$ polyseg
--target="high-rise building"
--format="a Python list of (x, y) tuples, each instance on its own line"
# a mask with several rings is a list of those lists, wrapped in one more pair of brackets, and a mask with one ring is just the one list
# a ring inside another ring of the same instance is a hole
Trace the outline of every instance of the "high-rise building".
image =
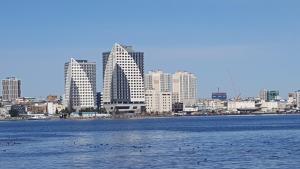
[(94, 62), (89, 62), (86, 60), (76, 60), (72, 58), (71, 58), (70, 62), (65, 63), (65, 86), (64, 105), (70, 110), (72, 109), (77, 110), (89, 108), (95, 108), (96, 106), (96, 63)]
[(268, 91), (269, 90), (264, 89), (262, 90), (261, 90), (259, 94), (259, 98), (264, 101), (267, 101)]
[(161, 71), (150, 71), (149, 73), (145, 75), (145, 92), (146, 92), (145, 96), (146, 108), (147, 112), (156, 112), (160, 113), (167, 112), (171, 112), (172, 110), (172, 92), (171, 94), (172, 88), (172, 78), (171, 74), (165, 73)]
[(272, 91), (268, 91), (267, 96), (267, 101), (274, 101), (278, 99), (279, 95), (279, 91), (274, 91), (276, 90)]
[(171, 92), (172, 90), (172, 75), (167, 73), (162, 72), (164, 71), (157, 70), (159, 71), (151, 71), (147, 74), (145, 76), (145, 88), (146, 90), (153, 89), (158, 91), (167, 92)]
[(261, 90), (259, 95), (260, 99), (268, 102), (276, 100), (279, 98), (279, 91), (273, 90), (268, 90), (265, 89)]
[(103, 98), (104, 108), (110, 113), (137, 113), (145, 111), (145, 103), (144, 80), (144, 52), (135, 52), (131, 46), (126, 46), (118, 44), (115, 44), (110, 52), (104, 52), (103, 55), (103, 94)]
[(196, 103), (197, 95), (197, 77), (193, 74), (188, 72), (178, 71), (172, 76), (173, 84), (172, 82), (173, 90), (172, 97), (173, 103), (183, 103), (184, 106), (190, 106), (195, 104)]
[(5, 101), (13, 101), (18, 98), (21, 97), (21, 80), (19, 80), (14, 77), (7, 77), (6, 79), (2, 80), (2, 87), (3, 85), (2, 94), (2, 100)]

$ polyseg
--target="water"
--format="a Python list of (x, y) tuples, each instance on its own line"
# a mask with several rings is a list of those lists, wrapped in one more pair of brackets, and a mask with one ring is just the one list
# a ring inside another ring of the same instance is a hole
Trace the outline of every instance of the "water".
[(117, 168), (140, 169), (148, 168), (167, 169), (179, 168), (190, 169), (197, 168), (220, 169), (240, 169), (244, 168), (259, 169), (288, 169), (299, 168), (300, 164), (300, 115), (289, 115), (285, 116), (251, 116), (235, 117), (231, 116), (225, 117), (192, 117), (138, 120), (118, 120), (72, 121), (65, 120), (53, 121), (8, 121), (0, 122), (0, 168), (6, 169), (15, 168), (28, 168), (32, 169), (39, 168), (106, 168), (113, 169)]

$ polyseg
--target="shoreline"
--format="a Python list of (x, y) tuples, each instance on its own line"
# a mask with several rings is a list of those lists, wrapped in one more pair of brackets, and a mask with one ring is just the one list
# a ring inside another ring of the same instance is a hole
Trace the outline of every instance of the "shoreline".
[(153, 116), (149, 115), (139, 116), (119, 117), (101, 118), (97, 118), (93, 117), (87, 118), (68, 118), (50, 117), (38, 119), (22, 118), (8, 118), (0, 119), (0, 123), (2, 121), (58, 121), (62, 120), (73, 121), (80, 121), (99, 120), (135, 120), (154, 119), (160, 119), (171, 118), (190, 117), (227, 117), (225, 116), (232, 117), (241, 117), (246, 116), (244, 117), (251, 116), (275, 116), (294, 115), (300, 115), (300, 112), (296, 113), (277, 113), (269, 112), (271, 113), (266, 113), (238, 114), (230, 113), (232, 114), (209, 114), (189, 115), (169, 115)]

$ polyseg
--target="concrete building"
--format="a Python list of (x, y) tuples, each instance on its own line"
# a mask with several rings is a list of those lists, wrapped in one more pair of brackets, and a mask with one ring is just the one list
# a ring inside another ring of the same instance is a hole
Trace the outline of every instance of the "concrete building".
[(259, 94), (259, 98), (264, 101), (267, 101), (268, 90), (264, 89), (262, 90), (261, 90)]
[(236, 112), (242, 110), (252, 110), (256, 108), (255, 105), (255, 101), (228, 101), (227, 106), (228, 111), (232, 112)]
[(279, 107), (279, 106), (278, 102), (273, 101), (269, 102), (267, 102), (263, 101), (262, 103), (261, 101), (261, 105), (260, 107), (262, 112), (274, 112), (278, 111)]
[(196, 103), (197, 95), (197, 78), (194, 74), (187, 72), (179, 71), (175, 73), (172, 78), (173, 83), (172, 84), (173, 88), (172, 97), (173, 103), (183, 103), (185, 107), (194, 105)]
[(53, 102), (48, 102), (47, 105), (47, 111), (48, 115), (51, 115), (49, 116), (53, 115), (57, 114), (55, 113), (58, 112), (58, 108), (57, 110), (58, 104)]
[(21, 80), (19, 80), (14, 77), (7, 77), (6, 79), (2, 80), (2, 100), (5, 101), (13, 101), (18, 98), (21, 97)]
[(149, 112), (156, 112), (160, 113), (167, 112), (171, 112), (172, 110), (172, 92), (171, 94), (172, 88), (172, 75), (161, 71), (150, 71), (149, 73), (145, 75), (145, 90), (146, 94), (145, 95), (146, 111)]
[(199, 106), (197, 107), (202, 107), (203, 110), (212, 111), (217, 111), (226, 110), (227, 108), (227, 106), (225, 106), (226, 101), (224, 101), (217, 99), (202, 99), (204, 100), (199, 100), (197, 104)]
[(172, 90), (172, 75), (168, 73), (163, 73), (165, 72), (159, 70), (157, 71), (153, 71), (147, 72), (149, 73), (145, 75), (145, 90), (151, 90), (153, 89), (157, 91), (166, 92), (171, 92)]
[(118, 44), (115, 44), (110, 52), (104, 52), (103, 55), (103, 94), (103, 101), (104, 107), (108, 113), (140, 113), (145, 111), (145, 101), (144, 78), (144, 52), (135, 52), (131, 46), (126, 46)]
[(27, 110), (28, 114), (47, 114), (48, 112), (48, 104), (45, 102), (35, 102), (37, 103), (33, 103), (29, 105), (27, 105)]
[(289, 105), (293, 105), (292, 106), (297, 104), (296, 101), (297, 101), (296, 96), (296, 94), (297, 92), (293, 93), (289, 93), (288, 96), (288, 100), (287, 100)]
[(146, 107), (146, 111), (150, 113), (158, 113), (171, 112), (172, 110), (172, 97), (171, 92), (163, 92), (155, 90), (146, 90), (145, 93), (145, 99)]
[(71, 58), (70, 62), (65, 63), (65, 86), (64, 103), (65, 107), (69, 109), (69, 110), (73, 109), (77, 111), (81, 109), (94, 108), (96, 107), (96, 63), (94, 62), (89, 62), (86, 60), (76, 60), (72, 58)]

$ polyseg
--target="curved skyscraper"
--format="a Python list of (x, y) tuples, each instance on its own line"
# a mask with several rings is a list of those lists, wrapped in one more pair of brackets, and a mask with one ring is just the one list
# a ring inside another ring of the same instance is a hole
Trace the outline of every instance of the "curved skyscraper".
[(64, 103), (66, 107), (70, 110), (71, 108), (77, 110), (89, 108), (95, 108), (96, 104), (96, 63), (94, 62), (89, 62), (86, 60), (76, 60), (72, 58), (71, 58), (70, 62), (65, 63), (65, 90)]
[(136, 113), (144, 111), (145, 107), (144, 104), (145, 100), (144, 87), (144, 52), (135, 52), (131, 46), (126, 46), (118, 44), (115, 44), (110, 52), (104, 52), (103, 55), (103, 100), (104, 106), (108, 112), (113, 113)]

